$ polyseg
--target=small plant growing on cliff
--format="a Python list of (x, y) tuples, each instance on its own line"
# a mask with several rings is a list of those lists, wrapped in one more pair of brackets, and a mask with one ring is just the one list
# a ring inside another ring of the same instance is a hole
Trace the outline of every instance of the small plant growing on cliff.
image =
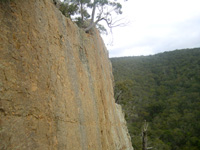
[(64, 12), (62, 8), (61, 10), (65, 16), (72, 18), (70, 17), (74, 15), (75, 15), (75, 21), (79, 27), (84, 28), (85, 31), (87, 32), (93, 28), (93, 27), (97, 27), (98, 28), (102, 31), (106, 32), (106, 30), (104, 26), (99, 24), (99, 22), (102, 22), (103, 20), (110, 29), (114, 27), (119, 26), (125, 25), (125, 23), (121, 23), (119, 22), (123, 19), (115, 20), (112, 17), (114, 12), (115, 13), (118, 15), (122, 14), (122, 5), (116, 0), (70, 0), (64, 0), (63, 5), (65, 9), (64, 8), (65, 11)]

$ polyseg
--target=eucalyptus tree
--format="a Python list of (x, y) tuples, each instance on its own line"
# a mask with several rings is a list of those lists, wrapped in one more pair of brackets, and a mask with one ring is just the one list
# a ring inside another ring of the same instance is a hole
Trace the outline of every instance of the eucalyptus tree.
[[(77, 18), (79, 26), (84, 27), (84, 30), (87, 32), (98, 24), (99, 22), (104, 21), (105, 21), (108, 27), (110, 28), (118, 26), (124, 25), (124, 23), (118, 23), (123, 19), (119, 19), (117, 20), (113, 19), (113, 13), (115, 13), (118, 15), (122, 14), (122, 5), (116, 0), (65, 0), (65, 2), (78, 6), (79, 10), (78, 9), (78, 14), (81, 16)], [(102, 28), (104, 27), (100, 25), (101, 29)], [(85, 24), (86, 22), (86, 26)]]
[[(81, 21), (82, 24), (84, 20), (88, 19), (90, 15), (89, 14), (87, 10), (88, 5), (91, 3), (91, 0), (70, 0), (70, 2), (74, 5), (78, 6), (79, 8), (78, 12), (81, 16), (80, 18), (79, 16), (79, 20)], [(68, 0), (64, 0), (66, 1)]]
[(86, 28), (85, 29), (86, 33), (88, 31), (95, 26), (101, 21), (105, 21), (108, 27), (111, 28), (115, 26), (116, 26), (117, 21), (113, 20), (112, 15), (113, 11), (114, 12), (117, 14), (122, 14), (122, 5), (119, 3), (114, 1), (104, 0), (94, 0), (93, 2), (88, 5), (92, 8), (91, 18), (90, 19), (90, 23), (88, 27)]

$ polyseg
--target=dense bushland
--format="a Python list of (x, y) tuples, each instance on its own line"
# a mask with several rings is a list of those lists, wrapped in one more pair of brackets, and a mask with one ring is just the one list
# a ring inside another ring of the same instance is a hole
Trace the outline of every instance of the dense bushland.
[(141, 130), (145, 120), (149, 123), (148, 132), (148, 146), (153, 148), (155, 150), (200, 150), (200, 48), (196, 48), (194, 49), (190, 49), (178, 50), (170, 52), (167, 52), (151, 56), (130, 57), (116, 58), (111, 58), (113, 68), (113, 72), (115, 80), (115, 95), (121, 105), (122, 105), (125, 112), (129, 130), (131, 134), (133, 145), (136, 150), (140, 150), (142, 145), (141, 140)]

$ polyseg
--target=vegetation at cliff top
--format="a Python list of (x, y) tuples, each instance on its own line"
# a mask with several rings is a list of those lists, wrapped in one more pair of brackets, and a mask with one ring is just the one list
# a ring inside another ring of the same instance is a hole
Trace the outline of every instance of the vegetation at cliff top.
[[(89, 0), (63, 0), (65, 1), (61, 3), (60, 9), (62, 13), (66, 16), (70, 18), (75, 15), (75, 21), (79, 27), (84, 28), (84, 29), (86, 32), (93, 28), (97, 26), (100, 30), (106, 32), (106, 28), (100, 24), (98, 23), (102, 21), (106, 22), (107, 26), (112, 29), (112, 27), (124, 25), (124, 24), (120, 23), (121, 19), (117, 20), (114, 20), (112, 16), (113, 13), (120, 14), (122, 14), (122, 5), (116, 0), (93, 0), (95, 1)], [(87, 11), (90, 10), (92, 11)]]
[(122, 106), (127, 120), (129, 131), (131, 135), (133, 145), (135, 150), (141, 150), (142, 143), (141, 138), (142, 140), (141, 134), (145, 119), (149, 123), (148, 132), (148, 146), (155, 150), (200, 150), (200, 48), (196, 48), (194, 49), (186, 49), (163, 53), (152, 56), (129, 57), (119, 58), (110, 58), (113, 66), (113, 72), (115, 80), (115, 95)]

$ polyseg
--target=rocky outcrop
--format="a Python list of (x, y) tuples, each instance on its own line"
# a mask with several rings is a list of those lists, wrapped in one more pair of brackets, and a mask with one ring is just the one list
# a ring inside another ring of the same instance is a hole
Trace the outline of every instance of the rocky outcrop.
[(51, 0), (14, 0), (7, 3), (0, 2), (0, 117), (0, 149), (3, 150), (126, 150), (132, 150), (131, 144), (122, 113), (115, 104), (113, 96), (112, 69), (105, 46), (98, 32), (94, 30), (92, 34), (86, 34), (67, 18), (63, 16), (53, 4)]

